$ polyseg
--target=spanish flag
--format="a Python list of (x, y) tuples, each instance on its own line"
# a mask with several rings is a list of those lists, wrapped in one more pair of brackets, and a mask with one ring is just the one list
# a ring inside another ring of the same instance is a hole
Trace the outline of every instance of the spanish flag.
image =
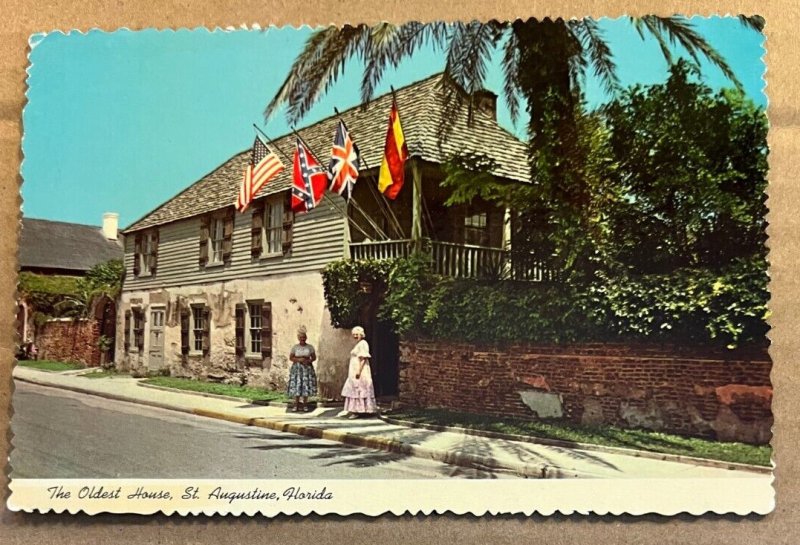
[(385, 149), (380, 171), (378, 184), (380, 192), (390, 199), (395, 199), (398, 193), (402, 188), (404, 181), (404, 164), (408, 156), (408, 152), (396, 103), (393, 99), (389, 120), (389, 124), (385, 144)]

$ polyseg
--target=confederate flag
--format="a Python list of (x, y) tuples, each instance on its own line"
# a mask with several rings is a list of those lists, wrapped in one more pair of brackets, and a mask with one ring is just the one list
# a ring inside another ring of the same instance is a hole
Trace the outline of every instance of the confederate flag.
[(325, 190), (328, 185), (329, 177), (327, 170), (320, 165), (302, 141), (298, 137), (294, 156), (293, 173), (293, 182), (291, 204), (292, 210), (297, 213), (308, 212), (315, 208), (321, 199)]

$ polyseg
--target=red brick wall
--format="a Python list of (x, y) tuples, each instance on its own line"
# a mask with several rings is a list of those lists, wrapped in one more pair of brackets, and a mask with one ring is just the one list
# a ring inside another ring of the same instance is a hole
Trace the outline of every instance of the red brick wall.
[(58, 321), (47, 321), (37, 332), (35, 343), (38, 350), (38, 359), (78, 362), (88, 366), (98, 366), (100, 362), (100, 350), (98, 346), (98, 342), (100, 335), (98, 322), (94, 320)]
[(641, 427), (682, 434), (762, 444), (770, 441), (772, 424), (770, 372), (771, 363), (765, 350), (715, 351), (672, 346), (606, 344), (589, 344), (565, 346), (538, 346), (530, 345), (495, 348), (436, 341), (402, 341), (400, 361), (400, 401), (413, 406), (431, 407), (501, 416), (536, 417), (536, 413), (522, 401), (520, 392), (531, 391), (560, 403), (564, 419), (588, 425), (604, 423), (624, 427)]

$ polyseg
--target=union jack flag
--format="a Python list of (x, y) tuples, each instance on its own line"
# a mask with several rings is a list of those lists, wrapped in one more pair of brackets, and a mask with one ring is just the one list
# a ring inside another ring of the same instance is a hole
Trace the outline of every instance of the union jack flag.
[(334, 139), (329, 166), (331, 180), (330, 190), (339, 194), (347, 201), (351, 198), (355, 183), (359, 173), (359, 166), (360, 153), (358, 147), (353, 141), (343, 121), (339, 120)]
[(329, 175), (327, 170), (321, 166), (302, 141), (298, 137), (294, 156), (292, 196), (292, 210), (296, 212), (308, 212), (315, 208), (321, 199), (329, 181)]

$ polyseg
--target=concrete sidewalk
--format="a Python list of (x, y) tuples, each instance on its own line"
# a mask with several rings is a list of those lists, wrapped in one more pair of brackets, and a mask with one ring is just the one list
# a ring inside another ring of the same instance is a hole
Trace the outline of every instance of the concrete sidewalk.
[(138, 385), (139, 379), (121, 377), (92, 379), (81, 375), (52, 373), (17, 366), (12, 373), (15, 379), (122, 401), (142, 404), (264, 428), (331, 440), (351, 445), (385, 450), (462, 466), (505, 471), (532, 478), (732, 478), (772, 478), (769, 474), (696, 465), (691, 463), (642, 458), (636, 456), (469, 435), (463, 433), (412, 428), (383, 421), (377, 418), (349, 420), (336, 417), (340, 409), (320, 408), (310, 413), (288, 413), (285, 407), (253, 405), (243, 402), (201, 396), (196, 394), (145, 388)]

